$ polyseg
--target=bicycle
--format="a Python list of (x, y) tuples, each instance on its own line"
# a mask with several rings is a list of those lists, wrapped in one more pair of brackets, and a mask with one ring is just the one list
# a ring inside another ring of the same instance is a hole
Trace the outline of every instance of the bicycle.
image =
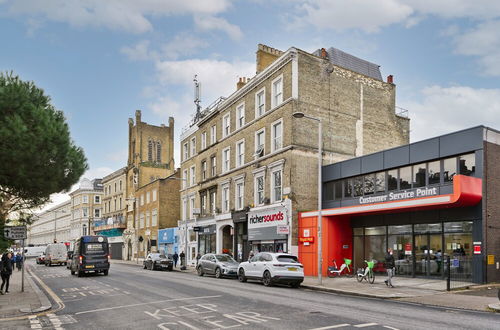
[(357, 281), (361, 283), (364, 278), (367, 282), (373, 284), (375, 280), (375, 275), (373, 270), (375, 262), (374, 260), (370, 261), (364, 260), (364, 262), (368, 265), (364, 268), (362, 268), (358, 269), (357, 274)]
[(327, 272), (328, 277), (335, 277), (335, 275), (340, 276), (344, 274), (344, 275), (348, 276), (351, 272), (350, 266), (352, 261), (351, 259), (344, 258), (344, 262), (339, 269), (337, 265), (335, 259), (333, 259), (334, 266), (329, 266), (328, 269), (328, 274)]

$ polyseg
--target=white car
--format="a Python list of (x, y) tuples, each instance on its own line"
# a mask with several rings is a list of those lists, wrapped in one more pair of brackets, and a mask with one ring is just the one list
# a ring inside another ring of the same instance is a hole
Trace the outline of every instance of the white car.
[(249, 279), (252, 279), (262, 281), (265, 286), (271, 286), (276, 283), (280, 283), (287, 284), (295, 288), (299, 287), (304, 279), (303, 265), (299, 262), (297, 257), (293, 255), (282, 253), (277, 253), (261, 252), (252, 257), (250, 260), (240, 263), (238, 270), (238, 278), (240, 282), (245, 282)]

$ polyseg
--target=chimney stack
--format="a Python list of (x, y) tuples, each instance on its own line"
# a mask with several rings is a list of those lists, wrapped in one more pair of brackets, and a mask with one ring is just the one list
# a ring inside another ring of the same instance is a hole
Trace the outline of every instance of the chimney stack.
[(328, 58), (328, 54), (325, 48), (321, 48), (321, 58), (326, 59)]
[(247, 82), (247, 78), (245, 77), (240, 77), (238, 82), (237, 83), (237, 90), (241, 89)]
[(141, 122), (141, 110), (136, 110), (135, 114), (136, 120), (136, 125)]
[(387, 83), (393, 84), (393, 75), (388, 75), (387, 78)]

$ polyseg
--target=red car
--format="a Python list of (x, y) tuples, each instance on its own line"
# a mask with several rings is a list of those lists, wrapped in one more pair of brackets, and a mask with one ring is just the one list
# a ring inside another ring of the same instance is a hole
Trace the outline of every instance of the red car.
[(45, 262), (45, 254), (43, 253), (39, 255), (36, 259), (36, 263), (39, 264), (44, 264)]

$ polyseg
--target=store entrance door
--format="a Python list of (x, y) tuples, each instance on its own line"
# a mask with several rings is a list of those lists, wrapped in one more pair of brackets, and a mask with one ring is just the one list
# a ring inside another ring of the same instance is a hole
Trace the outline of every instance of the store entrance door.
[(415, 246), (414, 244), (415, 254), (415, 276), (436, 277), (442, 277), (442, 269), (443, 269), (441, 260), (442, 250), (442, 234), (436, 234), (429, 233), (425, 234), (415, 234), (414, 238)]

